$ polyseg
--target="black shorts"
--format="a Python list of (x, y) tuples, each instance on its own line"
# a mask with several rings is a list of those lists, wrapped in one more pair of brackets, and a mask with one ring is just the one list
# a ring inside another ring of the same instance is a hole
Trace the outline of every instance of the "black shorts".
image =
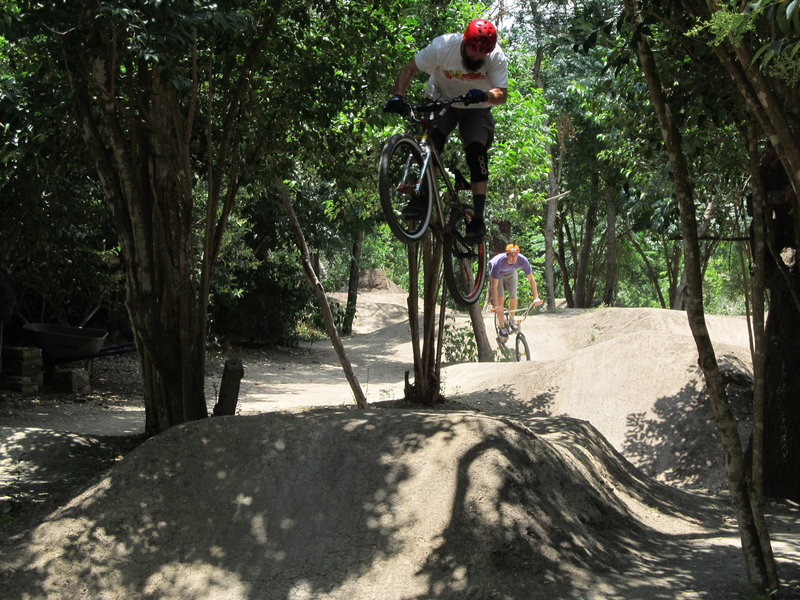
[(483, 144), (488, 148), (492, 145), (494, 135), (495, 123), (490, 108), (480, 108), (470, 109), (452, 107), (433, 122), (433, 127), (441, 133), (445, 140), (458, 124), (462, 142), (465, 148), (472, 142), (478, 142)]

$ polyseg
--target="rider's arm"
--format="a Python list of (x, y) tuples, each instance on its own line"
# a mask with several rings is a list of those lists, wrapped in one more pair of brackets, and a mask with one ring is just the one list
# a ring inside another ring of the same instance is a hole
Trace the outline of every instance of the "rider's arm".
[(498, 278), (491, 277), (491, 289), (493, 301), (495, 308), (502, 308), (504, 302), (499, 296), (499, 285), (500, 279)]
[(412, 59), (399, 70), (393, 89), (393, 94), (400, 95), (404, 95), (412, 78), (421, 71), (417, 65), (414, 59)]
[(488, 97), (486, 102), (492, 105), (501, 105), (506, 103), (508, 95), (508, 91), (507, 88), (492, 88), (486, 92)]
[(531, 289), (534, 300), (534, 305), (542, 302), (539, 296), (538, 288), (536, 280), (533, 274), (529, 273), (527, 276)]

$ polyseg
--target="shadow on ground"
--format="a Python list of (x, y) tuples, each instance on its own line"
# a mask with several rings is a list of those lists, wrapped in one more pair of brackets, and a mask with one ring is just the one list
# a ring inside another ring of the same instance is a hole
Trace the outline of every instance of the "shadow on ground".
[[(332, 409), (293, 414), (283, 413), (215, 419), (179, 426), (141, 445), (92, 488), (55, 513), (20, 543), (4, 566), (5, 598), (73, 598), (77, 597), (281, 599), (452, 598), (577, 598), (673, 599), (677, 590), (694, 590), (701, 599), (742, 585), (701, 566), (741, 559), (737, 546), (697, 546), (695, 537), (712, 535), (701, 527), (719, 520), (718, 506), (644, 479), (586, 423), (573, 420), (482, 416), (475, 413), (386, 409), (365, 411)], [(688, 519), (697, 528), (669, 537), (639, 514)]]

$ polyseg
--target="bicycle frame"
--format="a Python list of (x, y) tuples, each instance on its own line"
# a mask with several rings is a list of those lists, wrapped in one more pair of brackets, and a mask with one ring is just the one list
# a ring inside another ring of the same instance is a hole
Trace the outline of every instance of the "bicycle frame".
[[(441, 237), (444, 245), (444, 272), (447, 285), (457, 302), (463, 306), (474, 304), (480, 296), (486, 275), (486, 246), (483, 240), (476, 241), (469, 238), (469, 225), (474, 215), (474, 209), (470, 204), (459, 199), (459, 192), (470, 189), (470, 185), (456, 166), (451, 170), (446, 169), (440, 152), (433, 142), (433, 121), (454, 103), (464, 100), (459, 98), (446, 102), (435, 102), (409, 108), (405, 119), (421, 128), (422, 132), (396, 134), (389, 138), (382, 149), (379, 164), (379, 194), (382, 209), (392, 232), (406, 244), (415, 243), (424, 237), (431, 226), (436, 236)], [(405, 216), (407, 207), (411, 216)]]
[[(446, 223), (444, 207), (437, 183), (437, 173), (441, 173), (441, 178), (446, 184), (448, 198), (453, 202), (458, 202), (457, 190), (443, 166), (442, 160), (439, 151), (430, 139), (435, 112), (440, 108), (438, 116), (442, 115), (454, 101), (446, 103), (436, 103), (422, 107), (412, 108), (412, 120), (423, 128), (423, 133), (419, 140), (420, 146), (426, 154), (416, 191), (419, 192), (426, 179), (428, 171), (432, 166), (435, 170), (432, 174), (434, 197), (433, 201), (441, 224)], [(415, 112), (422, 108), (426, 108), (427, 116), (416, 117)]]

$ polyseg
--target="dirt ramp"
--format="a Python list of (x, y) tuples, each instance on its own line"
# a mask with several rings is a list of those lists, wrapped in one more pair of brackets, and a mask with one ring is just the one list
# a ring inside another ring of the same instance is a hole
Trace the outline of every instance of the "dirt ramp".
[[(444, 369), (444, 393), (449, 398), (491, 413), (554, 417), (562, 415), (589, 421), (621, 453), (649, 476), (684, 487), (720, 490), (726, 488), (724, 460), (718, 433), (706, 395), (703, 376), (697, 364), (697, 352), (692, 337), (656, 326), (628, 332), (621, 324), (614, 337), (606, 323), (591, 321), (598, 333), (592, 343), (550, 360), (500, 364), (484, 369), (471, 364), (452, 365)], [(751, 373), (747, 348), (718, 344), (719, 361), (728, 369), (745, 377)], [(749, 401), (745, 391), (731, 397), (740, 413)], [(745, 418), (742, 423), (743, 440), (750, 434)], [(621, 311), (602, 311), (607, 316), (620, 315)], [(653, 313), (642, 312), (647, 318)]]
[[(459, 412), (428, 413), (386, 409), (369, 411), (329, 410), (213, 419), (178, 427), (145, 443), (109, 472), (106, 478), (54, 514), (32, 534), (32, 538), (15, 557), (5, 580), (6, 598), (257, 599), (563, 598), (618, 597), (606, 593), (632, 580), (646, 550), (638, 545), (646, 539), (657, 543), (660, 561), (683, 553), (671, 551), (659, 532), (636, 519), (628, 504), (649, 494), (607, 489), (603, 482), (586, 476), (588, 452), (576, 459), (517, 421)], [(614, 454), (601, 443), (585, 443), (585, 447)], [(574, 435), (600, 437), (586, 425)], [(618, 457), (610, 457), (618, 470), (630, 468)], [(567, 420), (552, 427), (563, 435)]]

